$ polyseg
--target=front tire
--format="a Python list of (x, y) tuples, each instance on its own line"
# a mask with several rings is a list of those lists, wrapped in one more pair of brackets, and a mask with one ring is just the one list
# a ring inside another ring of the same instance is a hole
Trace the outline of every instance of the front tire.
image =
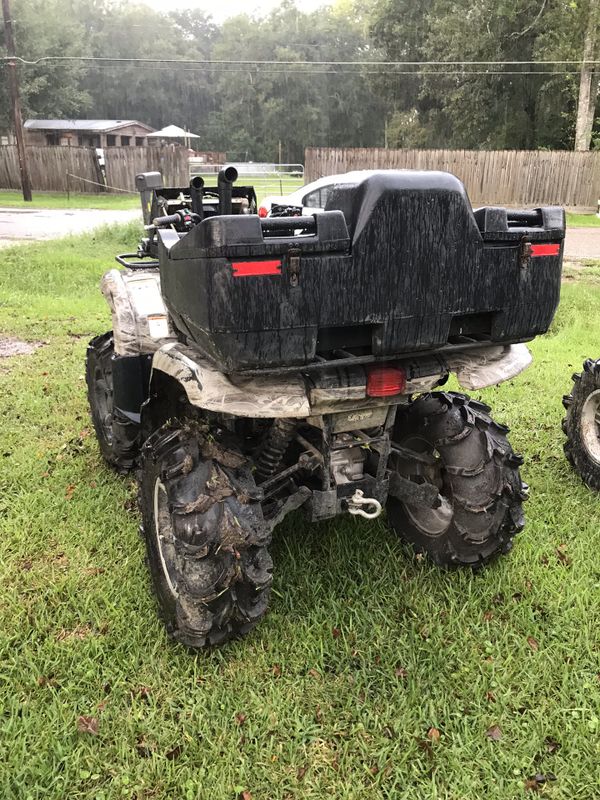
[(126, 473), (135, 467), (139, 449), (140, 426), (130, 420), (113, 408), (113, 386), (112, 363), (114, 352), (113, 333), (109, 331), (91, 340), (88, 346), (86, 360), (86, 379), (91, 417), (102, 456), (109, 465), (121, 473)]
[(238, 453), (216, 447), (199, 424), (192, 421), (167, 425), (151, 436), (143, 446), (140, 488), (140, 502), (149, 563), (160, 610), (170, 636), (188, 647), (203, 649), (248, 634), (266, 613), (272, 580), (272, 563), (267, 547), (270, 542), (270, 530), (264, 521), (260, 504), (249, 497), (255, 484), (246, 462)]
[(509, 429), (491, 420), (488, 406), (456, 393), (433, 393), (420, 397), (398, 416), (392, 438), (399, 449), (393, 456), (392, 466), (405, 477), (417, 482), (425, 480), (438, 486), (440, 506), (434, 509), (412, 506), (393, 497), (389, 498), (387, 508), (388, 519), (396, 532), (411, 544), (416, 551), (427, 555), (439, 566), (482, 566), (497, 554), (510, 552), (513, 537), (525, 526), (521, 502), (527, 497), (527, 486), (522, 483), (518, 468), (523, 460), (513, 452), (506, 435)]
[(587, 359), (583, 365), (583, 372), (573, 375), (574, 384), (571, 394), (564, 396), (563, 404), (567, 412), (562, 424), (563, 432), (568, 436), (563, 449), (568, 460), (587, 486), (600, 491), (600, 360)]

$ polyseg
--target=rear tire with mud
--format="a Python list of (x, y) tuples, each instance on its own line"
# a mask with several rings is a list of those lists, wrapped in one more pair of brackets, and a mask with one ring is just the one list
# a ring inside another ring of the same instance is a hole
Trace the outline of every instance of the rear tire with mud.
[(518, 469), (523, 459), (514, 453), (507, 439), (508, 429), (492, 420), (487, 406), (455, 392), (424, 394), (398, 415), (393, 436), (394, 444), (400, 448), (393, 456), (392, 466), (404, 477), (418, 483), (425, 481), (438, 485), (440, 507), (432, 509), (409, 505), (393, 497), (389, 498), (387, 508), (388, 519), (397, 533), (411, 544), (417, 553), (425, 553), (439, 566), (482, 566), (499, 553), (508, 553), (512, 547), (512, 539), (524, 526), (522, 502), (527, 496), (527, 486), (522, 483)]
[(248, 464), (239, 453), (222, 447), (213, 441), (198, 422), (170, 423), (149, 437), (142, 449), (140, 489), (140, 503), (149, 563), (160, 610), (170, 636), (188, 647), (203, 649), (248, 634), (267, 612), (272, 580), (272, 562), (267, 548), (270, 541), (270, 529), (264, 521), (260, 504), (250, 497), (255, 485)]
[(126, 473), (135, 466), (139, 450), (140, 426), (114, 409), (113, 400), (113, 385), (112, 362), (114, 351), (113, 335), (110, 331), (91, 340), (87, 348), (86, 365), (86, 378), (89, 405), (93, 424), (102, 455), (108, 464), (119, 472)]
[(563, 403), (567, 413), (562, 423), (563, 432), (568, 436), (563, 449), (568, 460), (587, 486), (600, 491), (600, 360), (587, 359), (583, 365), (583, 372), (573, 375), (573, 388), (571, 394), (564, 396)]

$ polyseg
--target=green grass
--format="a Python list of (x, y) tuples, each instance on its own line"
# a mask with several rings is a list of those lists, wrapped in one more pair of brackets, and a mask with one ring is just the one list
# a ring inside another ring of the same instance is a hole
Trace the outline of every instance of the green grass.
[(563, 269), (563, 279), (568, 282), (585, 280), (587, 284), (600, 286), (600, 260), (594, 259), (583, 259), (581, 260), (564, 262)]
[(595, 214), (583, 214), (567, 213), (566, 215), (567, 227), (600, 227), (600, 218)]
[[(71, 193), (69, 197), (64, 193), (34, 192), (32, 203), (26, 203), (20, 192), (0, 190), (0, 208), (67, 208), (125, 210), (139, 207), (139, 196), (132, 194), (77, 194)], [(259, 203), (267, 195), (289, 194), (303, 185), (302, 179), (290, 177), (283, 177), (279, 179), (271, 177), (250, 177), (246, 179), (242, 176), (238, 181), (239, 185), (249, 184), (254, 186)], [(216, 182), (216, 175), (204, 175), (206, 182), (212, 184)]]
[(64, 193), (56, 193), (34, 192), (32, 202), (25, 202), (20, 192), (0, 190), (0, 208), (44, 208), (57, 209), (68, 208), (91, 209), (125, 210), (139, 207), (139, 196), (132, 194), (77, 194), (71, 193), (69, 197)]
[[(275, 177), (271, 175), (267, 176), (251, 176), (242, 175), (238, 178), (237, 185), (249, 185), (254, 187), (259, 205), (264, 197), (271, 195), (287, 195), (304, 185), (303, 179), (284, 175), (280, 178)], [(216, 185), (216, 176), (213, 174), (203, 174), (206, 185)]]
[[(86, 340), (111, 324), (97, 281), (116, 253), (135, 243), (135, 227), (82, 238), (4, 250), (0, 331), (45, 342), (32, 356), (0, 360), (1, 459), (0, 492), (0, 699), (2, 705), (0, 787), (2, 800), (113, 800), (233, 800), (248, 791), (254, 800), (371, 800), (504, 800), (532, 796), (523, 782), (536, 773), (555, 773), (542, 795), (555, 800), (594, 800), (600, 785), (600, 605), (600, 498), (582, 485), (563, 459), (560, 398), (585, 356), (600, 356), (600, 289), (579, 272), (564, 287), (562, 304), (550, 334), (533, 342), (534, 366), (509, 384), (478, 394), (493, 406), (498, 419), (511, 424), (513, 445), (527, 456), (523, 476), (531, 486), (527, 525), (511, 554), (481, 574), (442, 572), (412, 557), (383, 523), (342, 519), (310, 526), (298, 515), (281, 526), (274, 540), (275, 584), (271, 612), (251, 638), (209, 654), (193, 655), (168, 641), (157, 619), (139, 536), (134, 484), (105, 468), (90, 429), (83, 376)], [(76, 730), (80, 715), (98, 719), (97, 736)], [(495, 724), (502, 730), (499, 742), (485, 736)], [(441, 732), (438, 742), (427, 737), (432, 726)]]

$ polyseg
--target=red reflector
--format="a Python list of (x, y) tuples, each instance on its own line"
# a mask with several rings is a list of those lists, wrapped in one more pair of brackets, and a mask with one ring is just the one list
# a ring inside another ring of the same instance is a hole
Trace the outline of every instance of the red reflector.
[(281, 275), (281, 260), (266, 260), (262, 261), (242, 262), (236, 262), (232, 263), (233, 273), (233, 277), (265, 276), (268, 275)]
[(395, 395), (401, 393), (404, 389), (406, 385), (406, 374), (402, 368), (390, 366), (377, 366), (368, 368), (366, 394), (371, 397), (383, 397)]
[(531, 244), (531, 257), (542, 256), (554, 256), (559, 255), (560, 249), (560, 244)]
[(258, 216), (261, 218), (266, 218), (268, 214), (268, 210), (265, 206), (261, 206), (258, 210)]

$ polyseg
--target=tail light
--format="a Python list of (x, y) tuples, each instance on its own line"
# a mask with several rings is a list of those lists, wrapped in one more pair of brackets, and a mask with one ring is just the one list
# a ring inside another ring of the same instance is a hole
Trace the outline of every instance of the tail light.
[(538, 243), (530, 245), (531, 249), (531, 257), (546, 256), (557, 256), (560, 252), (560, 244), (554, 243)]
[(261, 218), (266, 218), (268, 214), (268, 210), (266, 206), (260, 206), (258, 210), (258, 216)]
[(402, 393), (406, 386), (406, 373), (401, 367), (395, 366), (374, 366), (367, 369), (367, 383), (366, 392), (368, 397), (384, 397), (396, 395)]

